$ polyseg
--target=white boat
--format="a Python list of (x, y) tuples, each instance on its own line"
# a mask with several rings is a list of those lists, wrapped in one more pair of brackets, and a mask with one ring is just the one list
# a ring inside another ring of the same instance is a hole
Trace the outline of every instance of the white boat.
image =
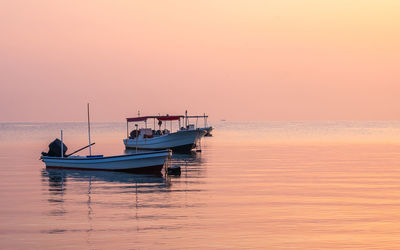
[[(212, 136), (211, 131), (212, 133), (213, 128), (212, 126), (208, 126), (207, 121), (208, 117), (209, 116), (204, 113), (203, 115), (193, 115), (189, 116), (187, 115), (187, 111), (185, 111), (185, 117), (184, 115), (185, 120), (185, 124), (186, 126), (181, 130), (192, 130), (194, 129), (203, 130), (205, 131), (204, 136)], [(204, 127), (200, 127), (198, 126), (199, 120), (199, 118), (204, 120)], [(194, 117), (196, 120), (196, 124), (187, 124), (189, 123), (189, 119), (193, 119)]]
[[(162, 122), (166, 123), (168, 121), (179, 121), (179, 126), (180, 128), (181, 119), (185, 116), (170, 116), (150, 116), (127, 118), (127, 138), (123, 140), (124, 144), (127, 149), (142, 149), (149, 150), (170, 149), (176, 152), (190, 152), (194, 148), (201, 138), (206, 132), (203, 130), (191, 130), (181, 129), (173, 133), (165, 128), (161, 131), (161, 126)], [(129, 132), (129, 122), (145, 122), (145, 128), (138, 129), (138, 125), (135, 123), (136, 129)], [(154, 129), (147, 128), (147, 119), (154, 119)], [(159, 129), (155, 131), (156, 125), (156, 120), (158, 120)], [(172, 131), (172, 124), (171, 129)]]
[[(88, 131), (89, 145), (77, 150), (70, 154), (66, 154), (67, 148), (63, 142), (63, 132), (61, 129), (61, 140), (57, 139), (50, 144), (48, 153), (42, 153), (41, 159), (45, 164), (47, 168), (81, 169), (86, 170), (125, 171), (139, 173), (160, 173), (164, 165), (170, 154), (169, 150), (156, 151), (150, 152), (144, 152), (132, 154), (103, 157), (103, 155), (92, 155), (91, 146), (95, 143), (91, 143), (90, 132), (89, 103), (88, 105)], [(86, 148), (89, 147), (89, 156), (72, 156), (72, 155)]]
[(144, 152), (132, 154), (103, 157), (102, 155), (82, 156), (55, 157), (49, 156), (42, 156), (41, 158), (47, 168), (79, 169), (88, 170), (121, 171), (139, 173), (160, 173), (170, 153), (168, 150), (161, 150), (163, 151)]
[(211, 133), (214, 128), (211, 126), (207, 126), (209, 127), (198, 128), (205, 131), (205, 135), (203, 136), (212, 136), (212, 134)]

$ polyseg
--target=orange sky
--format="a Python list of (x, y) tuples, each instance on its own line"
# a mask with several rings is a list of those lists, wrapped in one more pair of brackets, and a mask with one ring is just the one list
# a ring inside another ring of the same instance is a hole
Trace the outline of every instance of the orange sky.
[(8, 0), (0, 2), (0, 121), (85, 121), (85, 103), (91, 102), (93, 121), (123, 121), (125, 117), (135, 115), (139, 108), (143, 114), (165, 113), (180, 114), (186, 109), (191, 113), (209, 113), (213, 119), (246, 120), (397, 120), (400, 116), (400, 0), (347, 0), (325, 1), (318, 0), (240, 1), (223, 0), (201, 1), (48, 1)]

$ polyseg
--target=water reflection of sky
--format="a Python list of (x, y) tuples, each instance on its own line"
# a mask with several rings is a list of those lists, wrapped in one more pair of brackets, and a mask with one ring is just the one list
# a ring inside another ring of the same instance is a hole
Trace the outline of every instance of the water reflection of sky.
[[(188, 198), (188, 195), (200, 192), (204, 189), (196, 185), (202, 177), (201, 156), (197, 153), (172, 156), (170, 164), (182, 166), (182, 176), (169, 176), (164, 174), (156, 175), (142, 175), (118, 172), (90, 171), (45, 169), (41, 171), (42, 185), (47, 188), (43, 190), (43, 196), (47, 197), (46, 201), (48, 205), (44, 215), (46, 219), (58, 218), (72, 222), (72, 224), (50, 225), (40, 232), (50, 235), (68, 235), (79, 232), (87, 234), (87, 242), (91, 241), (92, 235), (101, 232), (110, 232), (119, 231), (125, 233), (137, 231), (176, 229), (181, 227), (175, 223), (166, 223), (172, 220), (185, 220), (191, 214), (179, 213), (175, 214), (165, 211), (190, 207), (203, 207), (204, 203)], [(123, 226), (106, 226), (110, 223), (114, 225), (118, 223)]]
[[(169, 165), (180, 166), (183, 173), (179, 176), (152, 176), (113, 172), (62, 170), (46, 170), (37, 156), (59, 132), (59, 126), (63, 127), (68, 140), (67, 145), (72, 150), (87, 143), (85, 124), (56, 124), (25, 126), (2, 125), (0, 137), (7, 140), (0, 140), (0, 197), (2, 201), (0, 208), (0, 244), (5, 249), (38, 248), (123, 248), (157, 249), (218, 248), (274, 248), (278, 246), (306, 249), (335, 247), (345, 245), (355, 249), (375, 248), (380, 249), (397, 249), (400, 244), (398, 227), (399, 223), (400, 177), (399, 169), (400, 155), (398, 136), (399, 124), (395, 122), (367, 123), (236, 123), (227, 123), (217, 125), (213, 137), (204, 139), (201, 153), (183, 154), (173, 154)], [(124, 124), (117, 125), (110, 123), (97, 126), (95, 153), (114, 154), (126, 154), (120, 137), (124, 136)], [(349, 141), (363, 141), (361, 145), (344, 144), (314, 143), (318, 141), (343, 142), (343, 138)]]

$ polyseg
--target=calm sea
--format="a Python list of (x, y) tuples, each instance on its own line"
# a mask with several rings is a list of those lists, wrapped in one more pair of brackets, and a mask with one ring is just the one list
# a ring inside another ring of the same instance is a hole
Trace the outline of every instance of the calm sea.
[[(201, 153), (174, 155), (170, 164), (182, 166), (182, 176), (151, 176), (122, 173), (46, 170), (39, 158), (41, 151), (46, 151), (50, 141), (59, 136), (60, 129), (64, 130), (65, 142), (71, 151), (87, 144), (86, 123), (2, 123), (0, 127), (0, 249), (235, 249), (239, 248), (288, 249), (400, 249), (400, 122), (218, 122), (213, 137), (203, 139)], [(126, 133), (125, 123), (95, 123), (92, 127), (92, 141), (96, 142), (93, 153), (108, 155), (125, 153), (122, 140)]]

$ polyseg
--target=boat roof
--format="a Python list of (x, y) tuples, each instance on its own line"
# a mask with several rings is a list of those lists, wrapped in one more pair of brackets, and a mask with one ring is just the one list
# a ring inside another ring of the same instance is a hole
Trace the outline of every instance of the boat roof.
[(193, 115), (191, 116), (185, 116), (188, 118), (208, 118), (208, 115)]
[(184, 116), (176, 115), (174, 116), (166, 115), (164, 116), (144, 116), (138, 117), (126, 118), (127, 122), (134, 122), (147, 121), (147, 119), (157, 119), (161, 121), (167, 121), (178, 120), (182, 118), (184, 118)]

